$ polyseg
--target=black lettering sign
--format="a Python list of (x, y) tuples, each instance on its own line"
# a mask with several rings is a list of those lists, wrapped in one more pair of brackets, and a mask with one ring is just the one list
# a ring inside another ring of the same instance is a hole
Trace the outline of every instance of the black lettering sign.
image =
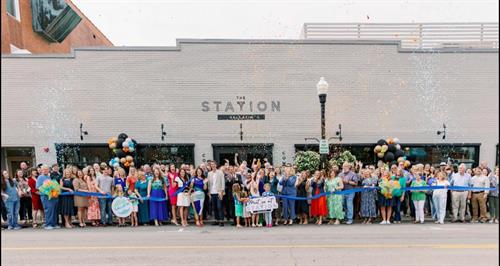
[(236, 114), (232, 115), (218, 115), (218, 120), (265, 120), (265, 115), (263, 114)]

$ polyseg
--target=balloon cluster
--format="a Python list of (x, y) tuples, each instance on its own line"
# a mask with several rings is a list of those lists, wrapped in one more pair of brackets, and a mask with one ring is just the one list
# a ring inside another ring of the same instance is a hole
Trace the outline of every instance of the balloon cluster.
[(109, 165), (115, 168), (121, 166), (126, 168), (134, 166), (134, 157), (137, 144), (135, 140), (128, 137), (126, 133), (122, 133), (117, 137), (113, 137), (108, 140), (108, 144), (110, 149), (112, 150), (116, 157), (112, 158), (109, 163)]
[(400, 144), (400, 140), (397, 138), (388, 138), (387, 140), (381, 139), (377, 142), (377, 144), (374, 149), (374, 153), (378, 156), (377, 157), (387, 163), (391, 163), (397, 160), (397, 162), (406, 162), (406, 158)]

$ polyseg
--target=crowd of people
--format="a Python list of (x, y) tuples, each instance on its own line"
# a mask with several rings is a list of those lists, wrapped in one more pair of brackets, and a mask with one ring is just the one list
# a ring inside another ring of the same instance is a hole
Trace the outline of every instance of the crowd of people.
[[(204, 227), (204, 221), (211, 217), (213, 225), (224, 226), (224, 221), (231, 221), (235, 227), (256, 227), (315, 223), (319, 225), (325, 223), (337, 225), (343, 223), (348, 225), (358, 220), (364, 224), (380, 223), (385, 225), (401, 223), (404, 216), (411, 217), (414, 223), (424, 223), (426, 217), (438, 224), (443, 224), (448, 216), (452, 222), (498, 223), (499, 215), (498, 183), (499, 167), (491, 170), (485, 161), (475, 168), (469, 170), (464, 164), (456, 165), (443, 163), (435, 167), (428, 164), (417, 164), (407, 167), (404, 163), (388, 165), (380, 162), (376, 165), (363, 166), (361, 162), (352, 163), (347, 162), (328, 170), (298, 171), (296, 165), (273, 166), (265, 160), (262, 164), (259, 159), (251, 163), (241, 162), (236, 157), (232, 166), (227, 159), (223, 165), (211, 160), (198, 166), (186, 164), (179, 165), (145, 164), (138, 168), (111, 167), (105, 163), (89, 165), (81, 169), (74, 165), (67, 165), (61, 172), (58, 165), (40, 165), (30, 168), (23, 161), (13, 177), (6, 171), (2, 171), (2, 220), (7, 223), (7, 228), (15, 230), (29, 226), (48, 229), (94, 226), (128, 226), (172, 224), (185, 227), (191, 222), (200, 227)], [(250, 213), (245, 206), (252, 197), (275, 196), (279, 208), (263, 213)], [(114, 216), (111, 206), (113, 197), (128, 196), (132, 205), (132, 214), (126, 218)], [(59, 182), (63, 193), (59, 197), (51, 199), (37, 191), (46, 179)], [(497, 188), (480, 190), (449, 190), (448, 187)], [(442, 186), (445, 188), (432, 190), (417, 187)], [(348, 191), (357, 188), (372, 188), (353, 193)], [(92, 196), (87, 196), (73, 192), (90, 192)]]

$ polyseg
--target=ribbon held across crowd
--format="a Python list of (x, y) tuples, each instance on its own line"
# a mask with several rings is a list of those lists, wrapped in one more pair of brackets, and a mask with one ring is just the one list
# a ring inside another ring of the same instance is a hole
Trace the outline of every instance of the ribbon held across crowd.
[[(295, 200), (310, 200), (319, 198), (333, 194), (344, 195), (366, 191), (375, 190), (379, 190), (379, 187), (361, 187), (352, 189), (337, 191), (320, 193), (311, 197), (302, 197), (283, 195), (275, 195), (275, 197), (280, 198)], [(399, 189), (402, 191), (414, 191), (431, 190), (435, 190), (446, 189), (456, 191), (493, 191), (497, 189), (495, 188), (477, 187), (477, 188), (461, 186), (423, 186), (421, 187), (408, 187)], [(90, 192), (65, 192), (60, 194), (60, 196), (67, 196), (71, 195), (80, 196), (92, 196), (102, 198), (109, 198), (113, 199), (114, 197), (108, 194), (104, 195), (102, 193)], [(166, 201), (166, 198), (148, 197), (141, 197), (140, 200), (161, 201)], [(184, 186), (177, 190), (175, 194), (181, 193), (186, 187)]]

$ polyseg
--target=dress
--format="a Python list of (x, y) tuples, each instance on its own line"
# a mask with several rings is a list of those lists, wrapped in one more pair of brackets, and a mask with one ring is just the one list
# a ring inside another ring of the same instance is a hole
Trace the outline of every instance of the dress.
[[(183, 191), (177, 194), (177, 206), (182, 207), (189, 207), (190, 205), (190, 198), (188, 192), (189, 188), (187, 185), (183, 190)], [(179, 188), (181, 188), (185, 185), (184, 184), (183, 180), (179, 177), (177, 176), (175, 179), (176, 183), (177, 183)]]
[[(309, 205), (307, 201), (308, 200), (296, 200), (296, 214), (309, 214)], [(307, 197), (306, 185), (306, 181), (302, 181), (297, 188), (297, 197)]]
[[(74, 214), (74, 196), (72, 195), (63, 195), (65, 196), (60, 196), (61, 206), (61, 207), (60, 211), (61, 215), (73, 216)], [(64, 178), (62, 179), (63, 187), (68, 188), (74, 191), (73, 180), (73, 178)], [(61, 192), (68, 192), (63, 190), (62, 190)]]
[(177, 204), (177, 197), (175, 194), (175, 193), (177, 190), (178, 186), (176, 181), (177, 173), (168, 172), (167, 176), (168, 180), (169, 187), (168, 188), (169, 197), (169, 201), (172, 206), (176, 206)]
[[(328, 218), (333, 219), (337, 219), (341, 220), (344, 219), (345, 214), (343, 210), (343, 204), (342, 206), (343, 197), (342, 195), (334, 194), (329, 194), (327, 197), (328, 214)], [(328, 178), (325, 182), (325, 188), (326, 192), (332, 192), (336, 191), (340, 189), (340, 185), (339, 185), (341, 180), (340, 177), (336, 177), (332, 180)]]
[(128, 178), (127, 176), (126, 182), (128, 183), (127, 188), (128, 186), (128, 191), (133, 192), (135, 191), (135, 185), (137, 182), (137, 177), (133, 176), (129, 176)]
[[(311, 204), (311, 217), (326, 216), (328, 213), (326, 200), (326, 196), (322, 196), (322, 197), (314, 199), (312, 199)], [(313, 180), (312, 182), (311, 180), (312, 194), (314, 196), (325, 192), (324, 189), (325, 184), (324, 180), (317, 182)]]
[(195, 176), (194, 178), (193, 176), (193, 190), (194, 190), (191, 194), (191, 201), (194, 207), (195, 211), (198, 215), (202, 215), (203, 211), (204, 202), (205, 198), (205, 194), (203, 189), (204, 187), (204, 183), (203, 179)]
[[(97, 197), (95, 196), (91, 196), (88, 201), (89, 207), (88, 205), (87, 219), (90, 220), (99, 220), (101, 219), (99, 201)], [(90, 189), (89, 187), (90, 192), (97, 192), (96, 186), (96, 182), (97, 181), (93, 180), (90, 183)]]
[(33, 179), (31, 176), (28, 181), (28, 184), (30, 188), (32, 196), (32, 209), (35, 210), (42, 210), (43, 212), (43, 207), (41, 201), (40, 196), (38, 193), (37, 195), (38, 189), (36, 189), (36, 179)]
[[(361, 217), (366, 218), (375, 218), (377, 215), (376, 204), (377, 190), (373, 189), (374, 190), (366, 190), (361, 192)], [(377, 184), (377, 178), (375, 177), (371, 177), (367, 178), (364, 178), (362, 182), (362, 186), (375, 187)]]
[[(146, 200), (141, 201), (143, 202), (139, 201), (138, 210), (138, 222), (141, 223), (148, 223), (149, 221), (149, 202), (150, 201)], [(138, 191), (142, 198), (143, 197), (147, 197), (148, 182), (149, 181), (145, 180), (144, 181), (138, 180), (135, 185), (135, 189)]]
[[(89, 196), (74, 196), (74, 206), (77, 207), (87, 207), (89, 206), (88, 197)], [(88, 188), (87, 184), (84, 180), (77, 178), (76, 177), (73, 181), (73, 184), (75, 192), (79, 190), (80, 189), (84, 190), (88, 190)]]
[(233, 193), (233, 196), (235, 208), (235, 217), (243, 217), (243, 206), (242, 202), (238, 200), (236, 193), (237, 192)]
[[(149, 219), (152, 220), (164, 221), (168, 219), (168, 210), (166, 205), (166, 201), (164, 201), (150, 200), (150, 215)], [(151, 192), (150, 196), (153, 198), (166, 198), (166, 195), (164, 189), (163, 184), (161, 180), (152, 180), (151, 188)]]

